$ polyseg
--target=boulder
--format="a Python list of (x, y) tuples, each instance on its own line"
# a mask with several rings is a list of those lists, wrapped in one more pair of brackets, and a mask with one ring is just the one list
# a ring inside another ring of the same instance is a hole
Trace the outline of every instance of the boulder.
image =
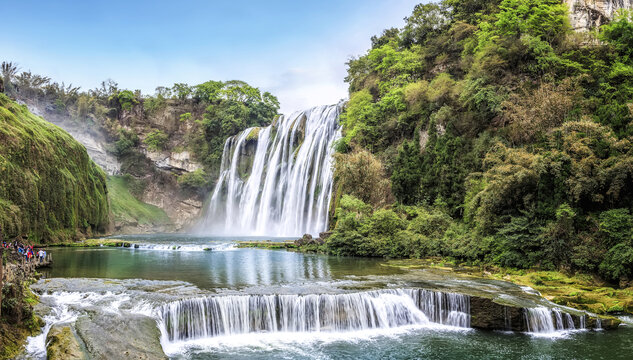
[(128, 315), (124, 317), (116, 314), (95, 312), (89, 315), (78, 318), (75, 324), (78, 335), (82, 339), (91, 358), (104, 359), (167, 359), (160, 344), (160, 332), (157, 327), (154, 319), (140, 315)]

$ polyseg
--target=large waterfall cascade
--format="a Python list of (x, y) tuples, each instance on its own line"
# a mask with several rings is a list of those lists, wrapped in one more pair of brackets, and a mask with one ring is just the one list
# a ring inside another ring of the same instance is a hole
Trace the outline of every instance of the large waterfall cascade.
[(220, 336), (265, 332), (337, 332), (374, 329), (385, 329), (411, 325), (425, 325), (438, 324), (466, 328), (470, 327), (470, 298), (466, 295), (444, 293), (418, 289), (397, 289), (341, 294), (298, 295), (255, 295), (221, 296), (180, 300), (165, 305), (159, 309), (158, 316), (164, 339), (169, 342), (182, 341)]
[(226, 140), (222, 157), (221, 171), (199, 231), (206, 233), (240, 235), (298, 236), (305, 233), (316, 234), (327, 229), (328, 213), (333, 183), (333, 163), (334, 143), (340, 136), (339, 116), (342, 105), (317, 107), (285, 117), (280, 117), (277, 122), (267, 128), (250, 128)]

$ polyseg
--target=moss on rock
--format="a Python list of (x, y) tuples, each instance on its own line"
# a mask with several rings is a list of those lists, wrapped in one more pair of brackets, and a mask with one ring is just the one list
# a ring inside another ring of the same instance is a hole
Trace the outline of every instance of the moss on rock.
[(54, 326), (49, 332), (46, 338), (47, 350), (47, 359), (51, 360), (80, 359), (84, 359), (85, 355), (82, 351), (78, 341), (71, 329), (70, 326)]
[(26, 106), (19, 105), (0, 93), (0, 175), (0, 229), (6, 239), (27, 235), (32, 242), (66, 241), (95, 232), (104, 232), (107, 228), (109, 207), (107, 199), (106, 178), (104, 173), (89, 157), (84, 146), (78, 142), (62, 129), (29, 112)]

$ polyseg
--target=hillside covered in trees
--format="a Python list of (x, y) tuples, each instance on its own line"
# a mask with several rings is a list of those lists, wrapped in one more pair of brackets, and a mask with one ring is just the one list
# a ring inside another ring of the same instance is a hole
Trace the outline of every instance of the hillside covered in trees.
[(475, 264), (496, 264), (504, 267), (554, 269), (594, 273), (625, 287), (633, 277), (632, 203), (633, 196), (633, 30), (632, 13), (624, 12), (594, 31), (574, 32), (570, 26), (567, 5), (557, 0), (445, 0), (437, 4), (418, 4), (402, 29), (391, 28), (372, 38), (372, 49), (348, 62), (349, 103), (342, 117), (344, 136), (337, 147), (335, 215), (331, 223), (333, 232), (323, 247), (332, 254), (401, 258), (439, 256)]

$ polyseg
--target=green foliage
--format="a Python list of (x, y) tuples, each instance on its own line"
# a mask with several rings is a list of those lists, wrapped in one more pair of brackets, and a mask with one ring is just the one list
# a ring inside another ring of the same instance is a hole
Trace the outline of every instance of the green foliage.
[(617, 281), (621, 279), (630, 280), (633, 276), (633, 247), (629, 244), (618, 244), (609, 250), (606, 255), (603, 262), (600, 265), (600, 271), (602, 275), (611, 280)]
[[(392, 257), (447, 256), (474, 262), (486, 262), (512, 267), (562, 268), (600, 273), (611, 281), (623, 276), (631, 240), (631, 205), (633, 201), (633, 49), (633, 25), (631, 12), (624, 12), (596, 32), (572, 33), (566, 3), (556, 0), (445, 0), (437, 4), (419, 4), (401, 29), (391, 28), (371, 38), (372, 46), (365, 54), (348, 62), (349, 103), (341, 117), (344, 138), (337, 144), (337, 165), (335, 171), (338, 187), (334, 203), (339, 208), (341, 196), (352, 195), (373, 207), (372, 214), (352, 215), (337, 210), (332, 243), (328, 245), (333, 253)], [(384, 173), (377, 177), (389, 180), (398, 207), (389, 211), (389, 196), (377, 202), (366, 190), (366, 183), (352, 180), (366, 176), (360, 165), (359, 157), (379, 161)], [(377, 236), (378, 222), (384, 222), (390, 234)], [(394, 225), (394, 213), (408, 223), (404, 229)]]
[(109, 176), (107, 179), (108, 193), (108, 197), (113, 215), (116, 221), (120, 223), (137, 223), (143, 225), (164, 225), (170, 222), (169, 218), (163, 210), (153, 205), (147, 204), (137, 199), (131, 192), (134, 185), (132, 180), (123, 176)]
[(276, 97), (267, 92), (262, 93), (259, 89), (253, 87), (242, 81), (236, 81), (220, 82), (210, 81), (194, 87), (194, 99), (209, 102), (200, 124), (202, 130), (193, 142), (192, 149), (196, 157), (210, 169), (219, 169), (219, 163), (226, 138), (232, 136), (249, 127), (261, 127), (269, 125), (276, 115), (279, 108), (279, 102)]
[(171, 89), (175, 97), (180, 100), (183, 101), (189, 98), (190, 98), (194, 91), (191, 87), (184, 83), (175, 83)]
[(335, 169), (335, 179), (340, 193), (351, 195), (375, 207), (380, 207), (388, 204), (391, 200), (391, 191), (389, 182), (385, 174), (384, 167), (380, 160), (367, 151), (363, 150), (358, 151), (354, 150), (347, 154), (336, 154)]
[(154, 97), (149, 97), (144, 100), (143, 104), (144, 110), (150, 114), (153, 114), (162, 109), (166, 107), (168, 105), (167, 104), (165, 99), (166, 98), (159, 94), (158, 96)]
[(420, 183), (422, 175), (422, 163), (420, 153), (419, 138), (416, 136), (412, 142), (405, 141), (400, 148), (399, 152), (394, 165), (394, 171), (391, 177), (393, 194), (400, 203), (407, 204), (414, 204), (418, 201)]
[(514, 36), (519, 37), (524, 34), (538, 37), (548, 42), (559, 39), (571, 30), (567, 13), (567, 5), (558, 0), (504, 0), (499, 4), (500, 11), (497, 16), (498, 19), (495, 25), (501, 36)]
[(602, 212), (599, 217), (599, 228), (600, 234), (603, 238), (603, 240), (608, 247), (612, 247), (622, 243), (625, 243), (630, 241), (633, 234), (633, 218), (630, 213), (629, 209), (614, 209)]
[(181, 122), (186, 122), (190, 120), (191, 120), (192, 116), (193, 115), (189, 112), (181, 114), (179, 118)]
[(30, 113), (25, 106), (18, 105), (0, 93), (0, 186), (0, 231), (9, 239), (20, 236), (28, 236), (31, 241), (44, 243), (49, 241), (58, 242), (74, 239), (81, 233), (103, 232), (108, 223), (108, 207), (105, 174), (89, 158), (84, 147), (63, 130)]
[(134, 132), (123, 129), (119, 130), (119, 139), (114, 143), (115, 147), (114, 151), (116, 155), (120, 157), (129, 154), (132, 148), (138, 146), (139, 140), (138, 136)]
[(178, 184), (183, 187), (194, 190), (199, 190), (203, 189), (207, 186), (208, 182), (208, 176), (201, 170), (199, 169), (193, 172), (184, 173), (178, 177)]
[(447, 6), (443, 3), (430, 3), (428, 4), (420, 4), (416, 5), (411, 16), (405, 18), (406, 24), (403, 30), (402, 37), (402, 42), (405, 46), (409, 46), (413, 44), (424, 44), (429, 37), (438, 35), (451, 23)]
[(143, 143), (147, 146), (148, 150), (153, 151), (160, 151), (165, 150), (165, 146), (166, 146), (169, 139), (167, 135), (162, 130), (156, 129), (148, 133), (143, 141)]
[(133, 106), (139, 103), (137, 99), (136, 100), (136, 96), (132, 91), (128, 90), (123, 90), (117, 94), (117, 98), (122, 110), (131, 110)]

